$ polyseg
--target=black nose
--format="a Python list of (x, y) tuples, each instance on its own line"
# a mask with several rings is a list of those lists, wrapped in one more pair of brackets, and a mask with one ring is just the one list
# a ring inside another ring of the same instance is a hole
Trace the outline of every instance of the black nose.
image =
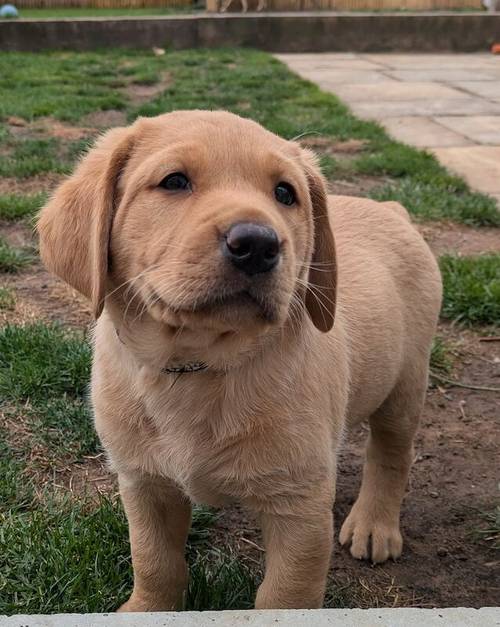
[(237, 268), (249, 275), (266, 272), (274, 268), (278, 264), (280, 253), (280, 246), (277, 234), (271, 227), (249, 223), (238, 223), (230, 228), (225, 235), (223, 246), (223, 252)]

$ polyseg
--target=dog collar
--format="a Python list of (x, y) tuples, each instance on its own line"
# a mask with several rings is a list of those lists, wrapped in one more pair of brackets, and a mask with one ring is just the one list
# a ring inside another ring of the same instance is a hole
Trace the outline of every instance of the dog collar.
[[(160, 370), (161, 372), (167, 374), (175, 374), (192, 373), (205, 370), (209, 367), (205, 362), (189, 362), (185, 364), (169, 364)], [(121, 343), (125, 345), (125, 343), (121, 337), (118, 328), (115, 328), (116, 334), (118, 339)]]
[(161, 372), (169, 374), (174, 374), (191, 373), (200, 371), (205, 370), (209, 367), (205, 362), (190, 362), (192, 363), (182, 364), (168, 365), (161, 369)]

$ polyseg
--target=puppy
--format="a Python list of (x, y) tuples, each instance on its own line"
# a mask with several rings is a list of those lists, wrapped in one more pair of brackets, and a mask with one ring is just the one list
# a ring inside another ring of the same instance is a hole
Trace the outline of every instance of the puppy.
[(96, 319), (91, 390), (96, 428), (118, 476), (121, 496), (129, 522), (135, 588), (121, 611), (173, 610), (181, 605), (189, 577), (184, 552), (193, 502), (219, 506), (236, 500), (259, 518), (266, 548), (266, 574), (256, 596), (256, 608), (316, 608), (322, 605), (333, 540), (332, 510), (336, 476), (336, 458), (345, 426), (368, 419), (370, 427), (361, 491), (340, 532), (340, 543), (349, 546), (353, 556), (379, 562), (401, 555), (400, 509), (413, 456), (412, 445), (426, 393), (430, 349), (441, 303), (441, 280), (434, 258), (400, 204), (328, 195), (314, 154), (250, 121), (226, 112), (182, 111), (138, 120), (130, 127), (107, 131), (42, 210), (38, 223), (42, 257), (47, 267), (91, 300)]

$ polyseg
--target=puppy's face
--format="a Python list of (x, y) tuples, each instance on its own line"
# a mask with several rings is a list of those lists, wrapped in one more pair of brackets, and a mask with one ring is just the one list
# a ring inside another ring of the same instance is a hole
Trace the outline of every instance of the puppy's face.
[[(253, 122), (223, 112), (178, 112), (149, 119), (140, 119), (130, 128), (111, 131), (84, 160), (75, 174), (58, 192), (40, 216), (41, 251), (48, 266), (94, 300), (97, 315), (106, 299), (111, 310), (130, 322), (148, 316), (161, 324), (164, 333), (190, 349), (263, 334), (270, 329), (283, 326), (292, 314), (307, 307), (315, 325), (326, 331), (333, 322), (334, 259), (333, 240), (328, 222), (324, 188), (312, 156), (293, 143), (283, 140)], [(90, 277), (78, 276), (77, 264), (90, 271)]]

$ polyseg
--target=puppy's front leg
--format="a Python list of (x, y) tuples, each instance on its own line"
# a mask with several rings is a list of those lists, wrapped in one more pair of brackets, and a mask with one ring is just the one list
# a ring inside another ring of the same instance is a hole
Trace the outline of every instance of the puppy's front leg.
[(119, 476), (120, 492), (128, 520), (134, 575), (134, 588), (130, 599), (117, 611), (159, 611), (172, 610), (181, 608), (188, 581), (188, 570), (184, 555), (186, 542), (191, 520), (191, 504), (174, 484), (166, 480), (150, 477), (129, 477)]
[(266, 571), (264, 580), (257, 593), (256, 609), (305, 608), (320, 608), (323, 602), (332, 548), (333, 526), (332, 503), (312, 509), (304, 504), (292, 515), (281, 515), (265, 514), (261, 516), (263, 533), (266, 550)]

